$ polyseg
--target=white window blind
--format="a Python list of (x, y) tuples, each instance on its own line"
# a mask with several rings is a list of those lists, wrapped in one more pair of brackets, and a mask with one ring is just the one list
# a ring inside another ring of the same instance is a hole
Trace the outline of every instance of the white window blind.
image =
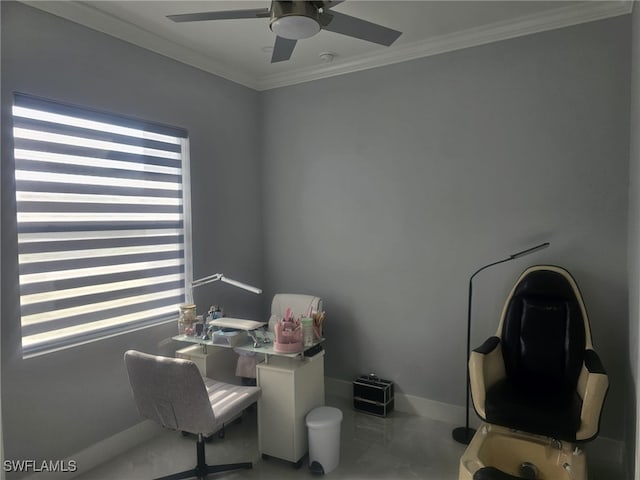
[(23, 356), (56, 349), (164, 321), (175, 316), (177, 307), (185, 299), (185, 223), (189, 219), (185, 212), (183, 170), (188, 159), (187, 135), (184, 130), (62, 104), (21, 94), (14, 94), (13, 118), (18, 254)]

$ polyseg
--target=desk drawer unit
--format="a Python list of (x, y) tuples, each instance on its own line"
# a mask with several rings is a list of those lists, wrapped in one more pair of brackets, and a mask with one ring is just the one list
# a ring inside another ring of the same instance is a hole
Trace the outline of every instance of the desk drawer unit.
[(257, 382), (263, 391), (258, 402), (258, 427), (259, 449), (263, 456), (271, 456), (295, 463), (299, 463), (308, 450), (308, 443), (305, 419), (308, 412), (316, 407), (324, 405), (324, 352), (322, 351), (314, 356), (302, 359), (294, 358), (270, 357), (269, 362), (257, 364)]
[(353, 383), (353, 405), (356, 410), (380, 416), (386, 416), (394, 409), (394, 386), (392, 381), (381, 379), (374, 375), (364, 375), (357, 378)]

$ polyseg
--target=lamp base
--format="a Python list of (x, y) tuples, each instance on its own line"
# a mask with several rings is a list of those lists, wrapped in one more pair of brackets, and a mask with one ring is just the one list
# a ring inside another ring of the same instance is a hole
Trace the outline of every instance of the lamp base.
[(475, 429), (468, 427), (456, 427), (452, 432), (452, 436), (454, 440), (460, 443), (467, 445), (470, 443), (476, 431)]

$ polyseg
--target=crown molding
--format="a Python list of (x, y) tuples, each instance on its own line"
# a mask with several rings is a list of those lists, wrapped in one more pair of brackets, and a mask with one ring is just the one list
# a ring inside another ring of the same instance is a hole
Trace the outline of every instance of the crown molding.
[(22, 3), (102, 32), (154, 52), (258, 91), (273, 89), (407, 61), (494, 42), (631, 13), (634, 2), (630, 0), (613, 0), (601, 2), (588, 2), (564, 7), (507, 21), (499, 22), (433, 38), (426, 41), (409, 44), (400, 47), (363, 55), (342, 62), (338, 59), (335, 63), (255, 78), (231, 66), (223, 64), (190, 49), (123, 20), (103, 12), (86, 3), (76, 1), (48, 2), (33, 0), (23, 0)]
[(407, 61), (499, 41), (622, 15), (631, 13), (634, 1), (612, 0), (605, 2), (597, 2), (569, 6), (542, 13), (527, 16), (519, 19), (495, 23), (429, 39), (429, 40), (406, 45), (402, 47), (364, 55), (343, 62), (317, 68), (300, 69), (296, 71), (267, 76), (257, 79), (258, 90), (267, 90), (359, 71)]
[(178, 44), (145, 29), (99, 10), (87, 3), (75, 1), (57, 1), (21, 0), (21, 3), (74, 22), (117, 38), (188, 65), (256, 90), (258, 89), (258, 85), (254, 78), (231, 66), (223, 64), (182, 45)]

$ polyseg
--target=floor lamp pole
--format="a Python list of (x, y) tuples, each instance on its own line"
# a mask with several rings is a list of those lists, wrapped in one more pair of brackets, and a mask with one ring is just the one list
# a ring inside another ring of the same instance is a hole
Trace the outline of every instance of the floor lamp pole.
[(465, 411), (466, 415), (465, 427), (456, 427), (452, 432), (452, 436), (455, 441), (464, 444), (469, 444), (476, 430), (469, 427), (469, 408), (470, 390), (469, 364), (471, 348), (470, 346), (471, 326), (472, 294), (473, 290), (473, 279), (477, 274), (486, 269), (499, 264), (507, 262), (538, 251), (548, 247), (550, 243), (546, 242), (536, 246), (513, 254), (506, 258), (483, 266), (474, 272), (469, 278), (468, 297), (467, 326), (465, 384), (466, 382), (466, 407)]

